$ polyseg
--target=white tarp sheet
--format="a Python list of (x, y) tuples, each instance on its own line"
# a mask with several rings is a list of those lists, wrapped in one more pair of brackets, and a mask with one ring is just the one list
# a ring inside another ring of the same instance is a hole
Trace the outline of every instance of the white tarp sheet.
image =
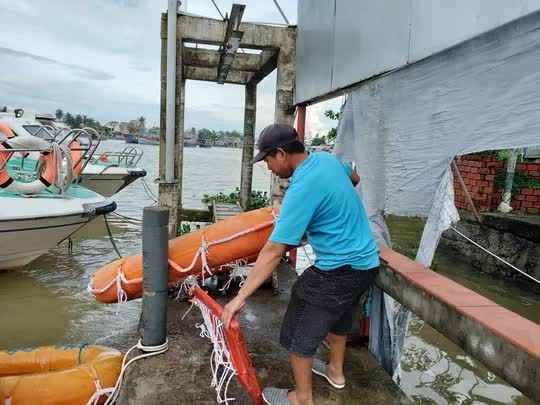
[[(488, 150), (526, 147), (540, 144), (540, 13), (534, 13), (403, 69), (386, 75), (358, 87), (349, 93), (340, 118), (335, 153), (342, 160), (355, 163), (361, 179), (358, 189), (379, 242), (389, 245), (389, 239), (382, 224), (382, 213), (413, 216), (429, 216), (421, 241), (417, 261), (426, 266), (430, 265), (441, 234), (452, 223), (459, 219), (453, 201), (452, 177), (450, 163), (454, 156)], [(374, 333), (381, 333), (370, 346), (388, 371), (399, 373), (400, 343), (404, 338), (408, 316), (395, 308), (389, 299), (376, 292), (373, 297), (376, 311), (394, 320), (375, 328)], [(386, 355), (392, 358), (385, 358), (376, 347), (384, 341)], [(389, 331), (391, 335), (390, 340), (383, 335)]]

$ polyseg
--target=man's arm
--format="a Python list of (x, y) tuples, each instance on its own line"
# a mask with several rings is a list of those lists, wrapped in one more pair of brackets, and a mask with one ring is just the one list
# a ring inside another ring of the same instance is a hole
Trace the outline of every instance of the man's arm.
[(237, 296), (224, 307), (224, 312), (222, 318), (223, 325), (228, 328), (231, 320), (240, 312), (245, 308), (247, 298), (253, 294), (271, 275), (278, 265), (282, 257), (287, 250), (287, 245), (270, 241), (268, 241), (261, 251), (255, 264), (254, 268), (245, 281)]
[(353, 185), (355, 188), (359, 183), (360, 181), (360, 177), (359, 176), (355, 170), (351, 169), (351, 171), (350, 178)]

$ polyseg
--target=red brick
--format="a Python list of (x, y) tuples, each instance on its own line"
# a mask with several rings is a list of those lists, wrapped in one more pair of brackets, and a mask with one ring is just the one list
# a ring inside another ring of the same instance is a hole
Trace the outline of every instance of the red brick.
[(522, 201), (513, 200), (512, 202), (511, 200), (511, 206), (514, 208), (521, 207), (522, 203)]
[(489, 174), (485, 176), (485, 180), (488, 181), (494, 181), (495, 176), (491, 174)]
[(540, 171), (533, 171), (529, 170), (528, 173), (531, 177), (536, 178), (540, 177)]
[(527, 168), (527, 164), (521, 163), (520, 163), (516, 165), (516, 170), (526, 170)]
[(539, 196), (540, 196), (540, 189), (535, 189), (537, 190), (533, 190), (534, 195)]
[(532, 195), (534, 194), (532, 189), (526, 188), (522, 189), (521, 188), (520, 194), (527, 195)]
[(489, 174), (490, 172), (490, 170), (486, 168), (481, 168), (479, 172), (483, 174)]
[(527, 164), (527, 169), (529, 172), (532, 171), (540, 171), (540, 165), (538, 164)]
[(486, 193), (490, 193), (488, 194), (494, 193), (494, 188), (489, 186), (488, 187), (484, 187), (483, 191)]
[(489, 183), (487, 181), (483, 180), (482, 181), (478, 181), (477, 184), (477, 185), (481, 187), (485, 187), (489, 186)]
[(527, 201), (522, 201), (522, 207), (528, 208), (532, 208), (534, 206), (533, 202)]
[(515, 200), (522, 201), (522, 200), (526, 200), (526, 196), (522, 194), (518, 194), (515, 196)]
[(526, 212), (533, 214), (534, 214), (538, 213), (539, 209), (537, 208), (527, 208)]
[(477, 174), (479, 169), (476, 167), (471, 167), (470, 169), (470, 173)]
[(482, 179), (482, 175), (478, 174), (473, 174), (472, 178), (478, 180)]
[(526, 201), (536, 202), (538, 201), (538, 197), (537, 197), (533, 195), (530, 195), (526, 197)]

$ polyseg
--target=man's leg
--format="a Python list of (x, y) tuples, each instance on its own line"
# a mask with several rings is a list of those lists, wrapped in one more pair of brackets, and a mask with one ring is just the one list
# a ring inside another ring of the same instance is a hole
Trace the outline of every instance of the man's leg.
[(345, 354), (346, 347), (346, 343), (347, 335), (337, 335), (330, 332), (327, 336), (327, 340), (330, 346), (330, 358), (327, 367), (330, 379), (337, 384), (345, 384), (345, 379), (343, 369)]
[(290, 357), (292, 369), (294, 375), (296, 386), (295, 390), (288, 393), (289, 400), (292, 405), (313, 405), (312, 392), (312, 374), (311, 370), (312, 366), (312, 357), (302, 357), (292, 353), (291, 352)]

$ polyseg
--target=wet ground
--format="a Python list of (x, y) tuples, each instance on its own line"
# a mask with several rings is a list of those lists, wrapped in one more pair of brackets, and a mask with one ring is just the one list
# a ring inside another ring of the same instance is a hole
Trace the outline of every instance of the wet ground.
[[(168, 311), (168, 335), (170, 347), (166, 354), (136, 362), (128, 373), (119, 403), (128, 405), (173, 404), (214, 404), (216, 396), (214, 389), (208, 386), (211, 380), (210, 358), (212, 346), (209, 340), (200, 336), (196, 324), (202, 321), (200, 311), (195, 306), (182, 321), (181, 317), (190, 308), (188, 303), (172, 301)], [(281, 321), (286, 309), (290, 294), (290, 287), (298, 276), (285, 264), (278, 271), (280, 294), (275, 297), (270, 286), (261, 288), (251, 297), (240, 321), (247, 347), (261, 387), (272, 386), (283, 388), (292, 388), (293, 377), (290, 368), (288, 354), (279, 344), (279, 334)], [(345, 372), (347, 383), (343, 390), (334, 389), (322, 378), (313, 376), (314, 402), (318, 404), (404, 404), (411, 403), (364, 347), (349, 348), (346, 359)], [(235, 377), (232, 381), (228, 392), (230, 397), (235, 398), (231, 403), (247, 404), (251, 403)], [(317, 355), (327, 361), (328, 351), (322, 346)], [(223, 304), (227, 299), (217, 297), (217, 301)]]

